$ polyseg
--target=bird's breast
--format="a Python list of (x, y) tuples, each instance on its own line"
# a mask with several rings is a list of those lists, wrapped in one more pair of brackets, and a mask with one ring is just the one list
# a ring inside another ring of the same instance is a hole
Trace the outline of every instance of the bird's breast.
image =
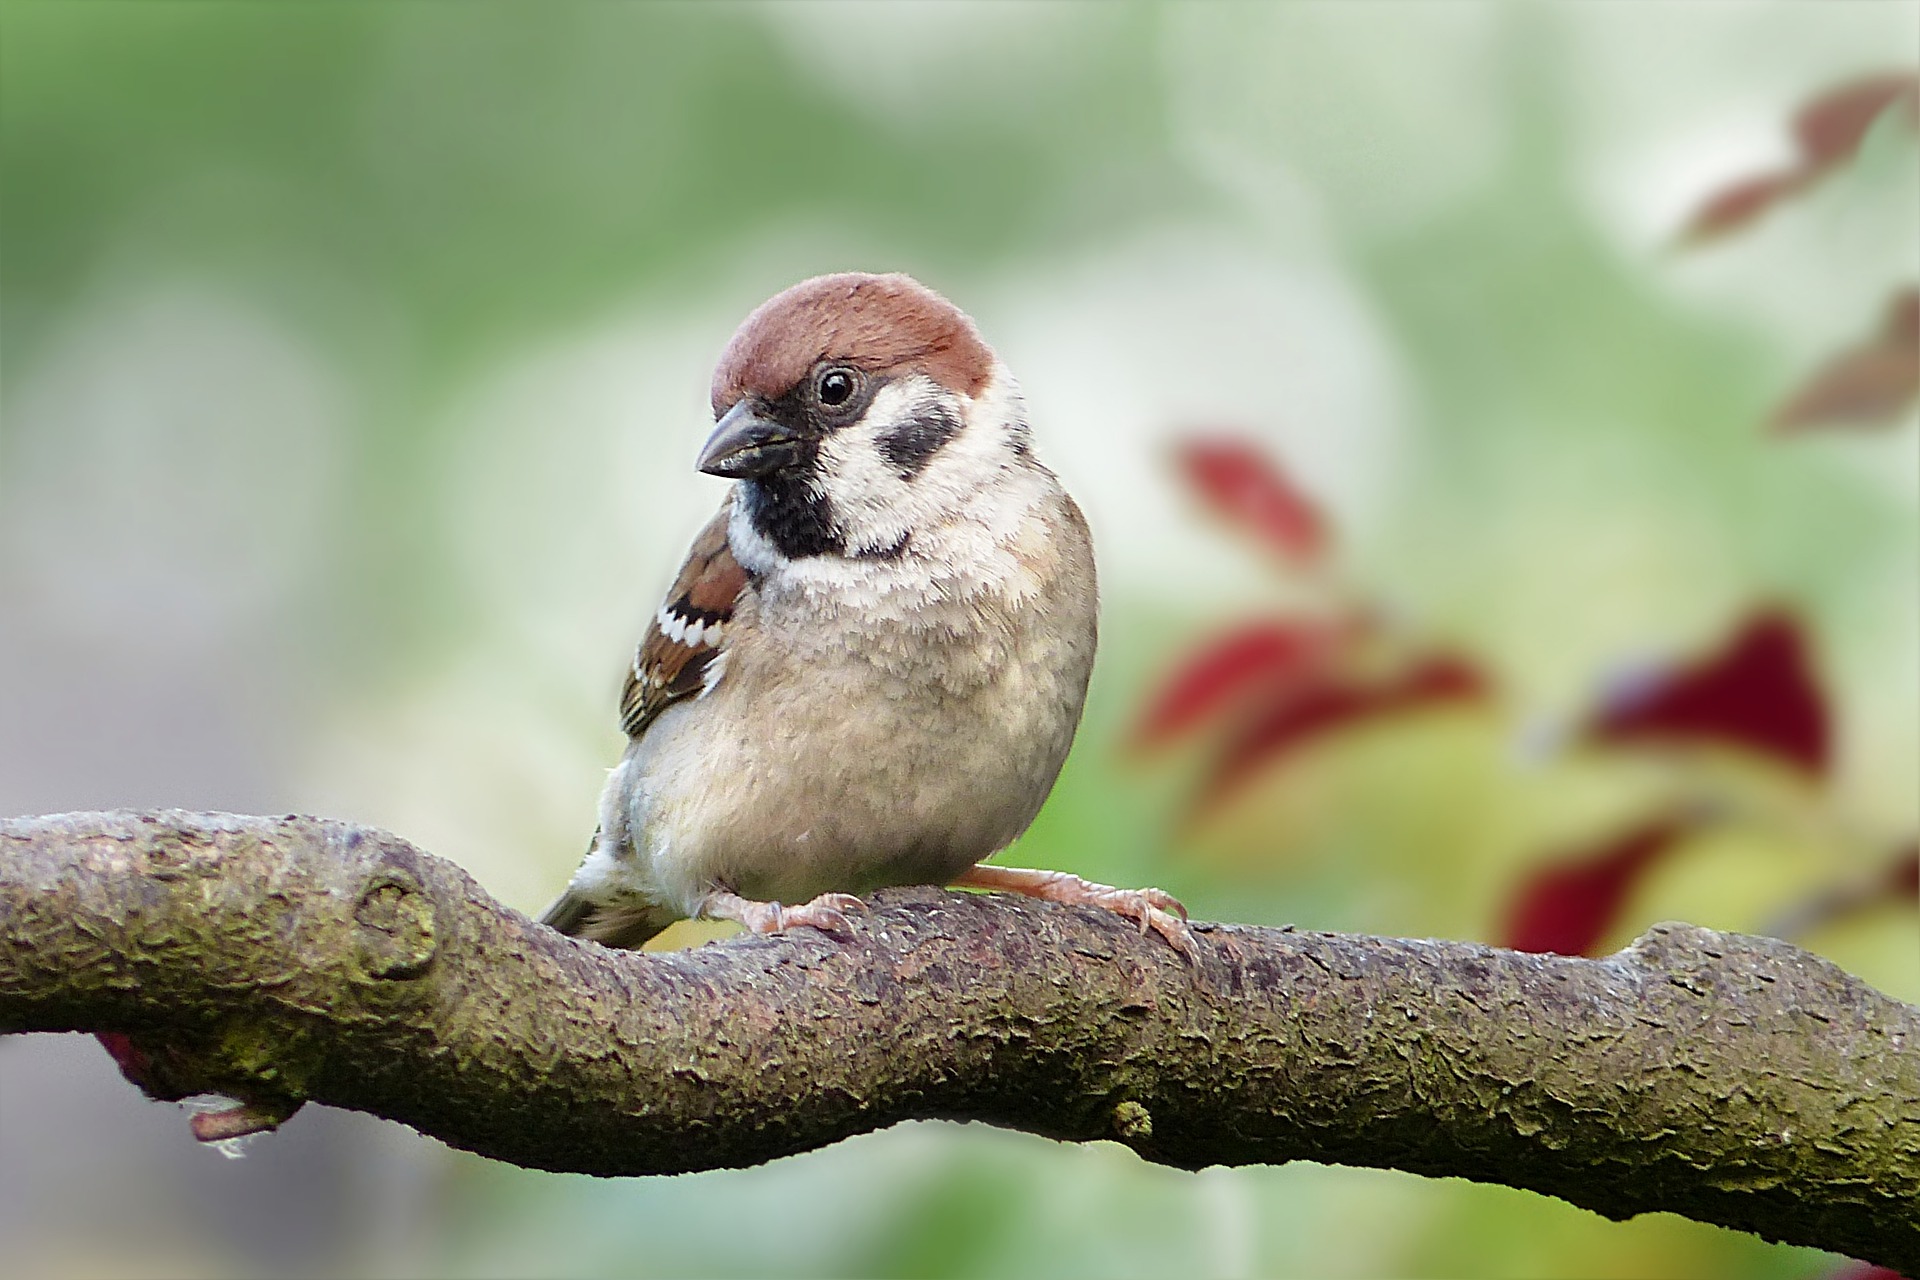
[(942, 883), (1014, 840), (1032, 820), (1055, 780), (1077, 727), (1093, 655), (1092, 616), (1062, 626), (1022, 598), (940, 600), (915, 610), (911, 625), (876, 619), (871, 609), (819, 612), (808, 622), (781, 618), (763, 597), (757, 626), (731, 629), (726, 679), (708, 696), (670, 709), (635, 747), (633, 830), (674, 892), (692, 899), (716, 882), (751, 897), (803, 900), (825, 891), (861, 892), (891, 883)]

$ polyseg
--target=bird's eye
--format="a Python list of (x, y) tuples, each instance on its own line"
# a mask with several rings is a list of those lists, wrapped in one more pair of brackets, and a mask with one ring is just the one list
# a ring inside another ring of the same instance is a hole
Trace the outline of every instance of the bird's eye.
[(817, 394), (821, 403), (830, 407), (837, 407), (845, 404), (853, 395), (856, 388), (855, 377), (850, 371), (843, 369), (831, 369), (822, 374), (817, 385)]

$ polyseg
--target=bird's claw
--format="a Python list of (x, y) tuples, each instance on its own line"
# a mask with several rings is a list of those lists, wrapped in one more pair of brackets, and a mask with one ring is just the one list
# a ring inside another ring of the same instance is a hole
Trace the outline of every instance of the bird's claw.
[(756, 935), (778, 933), (797, 926), (807, 926), (843, 936), (850, 935), (853, 929), (846, 913), (866, 914), (869, 908), (859, 897), (842, 893), (826, 893), (802, 905), (788, 907), (778, 902), (746, 902), (739, 915), (739, 922)]
[(1197, 944), (1186, 922), (1188, 915), (1183, 905), (1169, 894), (1153, 887), (1138, 890), (1102, 889), (1089, 896), (1090, 902), (1138, 923), (1140, 933), (1144, 938), (1150, 931), (1157, 933), (1177, 952), (1190, 962), (1197, 962)]
[(1176, 915), (1184, 922), (1190, 918), (1187, 910), (1182, 903), (1171, 895), (1157, 888), (1148, 887), (1136, 891), (1150, 907), (1160, 911)]
[(1096, 906), (1138, 923), (1143, 937), (1148, 931), (1156, 932), (1180, 955), (1191, 963), (1198, 963), (1198, 944), (1186, 923), (1187, 911), (1178, 900), (1158, 888), (1124, 889), (1088, 881), (1072, 873), (977, 864), (952, 882), (963, 887), (1010, 891), (1058, 903)]

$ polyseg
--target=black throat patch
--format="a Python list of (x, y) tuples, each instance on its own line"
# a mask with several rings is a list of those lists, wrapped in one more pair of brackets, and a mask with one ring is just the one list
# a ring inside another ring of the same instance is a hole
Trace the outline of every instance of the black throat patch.
[(835, 524), (829, 500), (815, 492), (811, 482), (814, 469), (810, 463), (740, 483), (740, 493), (753, 527), (786, 558), (792, 560), (845, 552), (845, 542)]

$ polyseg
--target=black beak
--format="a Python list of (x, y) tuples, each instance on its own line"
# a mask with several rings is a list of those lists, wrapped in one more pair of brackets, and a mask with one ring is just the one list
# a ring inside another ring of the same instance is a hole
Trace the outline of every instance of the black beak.
[(732, 479), (757, 478), (793, 464), (800, 457), (800, 442), (783, 427), (755, 413), (748, 400), (742, 399), (722, 417), (701, 452), (696, 466), (701, 472)]

